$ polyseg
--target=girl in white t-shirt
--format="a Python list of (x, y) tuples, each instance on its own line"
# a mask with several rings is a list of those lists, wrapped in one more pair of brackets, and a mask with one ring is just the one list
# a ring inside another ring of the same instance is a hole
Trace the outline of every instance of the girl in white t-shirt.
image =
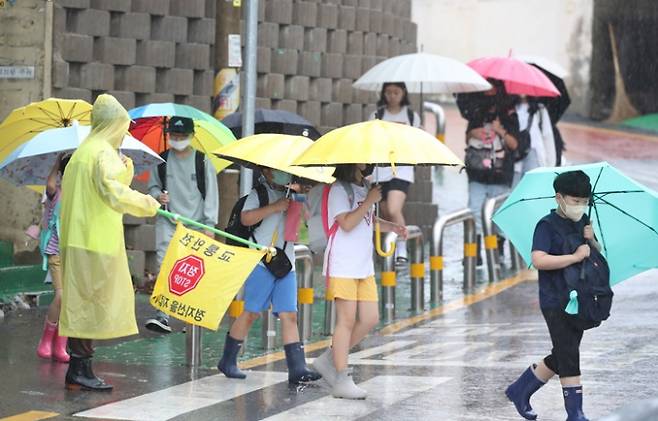
[[(377, 289), (374, 277), (373, 248), (373, 227), (375, 222), (374, 205), (382, 199), (381, 186), (370, 187), (364, 179), (372, 172), (373, 167), (365, 164), (338, 165), (334, 175), (338, 181), (331, 186), (327, 203), (328, 226), (333, 227), (325, 252), (323, 272), (328, 279), (328, 296), (334, 298), (336, 309), (336, 324), (331, 348), (315, 360), (314, 366), (332, 387), (332, 395), (337, 398), (358, 399), (366, 399), (366, 391), (356, 386), (347, 367), (349, 350), (361, 341), (374, 326), (379, 322)], [(407, 238), (407, 227), (380, 219), (382, 232), (394, 231), (401, 237)]]
[[(414, 168), (410, 166), (397, 166), (395, 175), (390, 166), (378, 167), (373, 177), (377, 182), (382, 182), (383, 200), (382, 204), (383, 216), (400, 225), (405, 225), (405, 220), (403, 214), (403, 209), (410, 185), (414, 182)], [(421, 119), (419, 115), (411, 110), (406, 85), (401, 82), (383, 84), (380, 99), (377, 104), (378, 109), (370, 116), (370, 120), (377, 119), (409, 125), (415, 127), (421, 127)], [(396, 247), (396, 263), (403, 264), (408, 263), (406, 244), (405, 240), (399, 238)]]

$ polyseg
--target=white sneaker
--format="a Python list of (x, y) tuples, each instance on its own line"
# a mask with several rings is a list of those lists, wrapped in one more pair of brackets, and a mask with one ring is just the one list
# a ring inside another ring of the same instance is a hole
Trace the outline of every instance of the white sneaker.
[(332, 388), (335, 384), (337, 372), (334, 366), (332, 348), (330, 347), (325, 350), (325, 352), (315, 359), (315, 360), (312, 364), (313, 368), (322, 375), (322, 379), (323, 377)]
[(352, 374), (350, 369), (346, 369), (337, 373), (336, 380), (332, 390), (332, 395), (334, 398), (353, 399), (355, 400), (360, 399), (366, 399), (367, 395), (367, 391), (358, 387), (353, 381), (351, 374)]

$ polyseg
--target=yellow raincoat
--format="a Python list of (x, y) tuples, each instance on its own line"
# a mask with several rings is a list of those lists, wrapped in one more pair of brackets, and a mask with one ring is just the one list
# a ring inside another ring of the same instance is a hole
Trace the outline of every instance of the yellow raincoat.
[(100, 95), (94, 104), (91, 115), (92, 127), (90, 134), (72, 156), (66, 169), (62, 183), (60, 238), (60, 252), (62, 257), (63, 293), (59, 332), (63, 336), (88, 339), (106, 339), (138, 334), (135, 317), (134, 296), (125, 248), (122, 214), (127, 213), (140, 217), (153, 216), (160, 204), (150, 196), (132, 190), (129, 186), (133, 176), (132, 162), (124, 157), (124, 162), (117, 151), (131, 121), (126, 111), (115, 98), (109, 95)]

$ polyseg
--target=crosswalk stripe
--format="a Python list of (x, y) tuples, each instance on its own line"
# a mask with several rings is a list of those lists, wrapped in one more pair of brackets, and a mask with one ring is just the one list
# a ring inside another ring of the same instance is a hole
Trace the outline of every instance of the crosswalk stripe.
[(342, 399), (340, 400), (327, 396), (287, 410), (265, 419), (265, 421), (287, 421), (291, 419), (312, 419), (313, 421), (334, 420), (348, 421), (357, 419), (400, 402), (417, 394), (424, 392), (450, 380), (448, 377), (396, 376), (377, 376), (358, 385), (368, 391), (368, 399), (359, 401)]
[(164, 421), (186, 413), (226, 401), (275, 384), (287, 380), (287, 372), (251, 371), (245, 380), (228, 379), (223, 375), (213, 375), (148, 394), (125, 400), (116, 402), (78, 413), (73, 416), (108, 419)]

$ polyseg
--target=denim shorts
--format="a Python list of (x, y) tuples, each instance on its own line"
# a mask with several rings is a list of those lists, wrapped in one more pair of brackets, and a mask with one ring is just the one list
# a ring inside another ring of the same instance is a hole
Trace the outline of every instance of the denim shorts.
[(260, 264), (256, 266), (247, 279), (244, 285), (245, 310), (253, 313), (257, 313), (268, 309), (272, 304), (273, 312), (276, 314), (284, 312), (297, 312), (297, 291), (296, 272), (292, 271), (282, 278), (278, 279), (265, 267)]

